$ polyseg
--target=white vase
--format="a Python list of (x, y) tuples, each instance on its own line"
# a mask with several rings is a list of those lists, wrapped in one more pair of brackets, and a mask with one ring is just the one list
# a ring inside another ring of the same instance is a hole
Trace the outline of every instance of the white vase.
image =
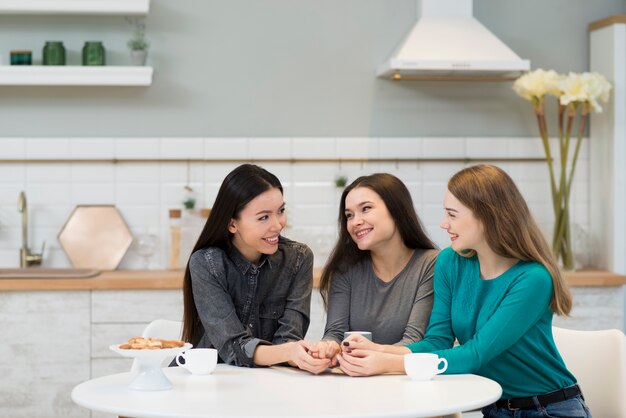
[(131, 57), (131, 61), (134, 66), (145, 66), (147, 57), (147, 50), (132, 50), (130, 51)]

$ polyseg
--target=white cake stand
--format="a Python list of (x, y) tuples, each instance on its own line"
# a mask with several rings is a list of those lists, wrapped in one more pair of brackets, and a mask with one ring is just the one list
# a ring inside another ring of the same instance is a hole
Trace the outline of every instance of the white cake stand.
[(120, 349), (118, 344), (112, 345), (109, 348), (113, 351), (125, 357), (134, 358), (137, 363), (138, 374), (129, 385), (129, 389), (138, 390), (156, 391), (159, 390), (168, 390), (172, 388), (172, 384), (162, 371), (162, 363), (165, 358), (173, 356), (192, 347), (191, 343), (185, 343), (183, 347), (179, 347), (166, 349), (144, 350), (132, 349)]

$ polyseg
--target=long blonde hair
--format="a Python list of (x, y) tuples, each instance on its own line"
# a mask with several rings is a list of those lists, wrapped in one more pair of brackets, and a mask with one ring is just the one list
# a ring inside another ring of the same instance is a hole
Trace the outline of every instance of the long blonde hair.
[(455, 174), (448, 182), (448, 189), (462, 204), (470, 209), (478, 220), (483, 224), (487, 243), (492, 250), (500, 256), (527, 261), (535, 261), (543, 265), (552, 277), (554, 293), (550, 306), (553, 312), (566, 317), (572, 308), (572, 297), (550, 248), (546, 240), (532, 216), (524, 199), (512, 179), (501, 169), (493, 165), (481, 164), (464, 169)]

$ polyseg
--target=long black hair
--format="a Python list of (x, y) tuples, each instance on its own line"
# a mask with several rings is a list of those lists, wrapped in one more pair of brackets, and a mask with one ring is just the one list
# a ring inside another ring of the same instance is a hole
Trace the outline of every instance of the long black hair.
[(410, 249), (435, 249), (435, 245), (426, 234), (416, 213), (410, 193), (402, 181), (393, 175), (386, 173), (377, 173), (360, 177), (355, 180), (343, 191), (340, 202), (338, 222), (339, 234), (337, 241), (323, 270), (320, 282), (320, 291), (326, 308), (328, 308), (328, 298), (332, 281), (334, 274), (344, 272), (350, 267), (361, 261), (370, 257), (370, 252), (359, 249), (347, 230), (347, 220), (345, 212), (345, 200), (349, 192), (358, 187), (366, 187), (379, 195), (386, 206), (399, 232), (404, 244)]
[[(282, 185), (276, 176), (261, 167), (250, 164), (242, 164), (229, 173), (223, 181), (219, 190), (208, 219), (193, 249), (192, 254), (198, 250), (209, 247), (217, 247), (228, 252), (232, 247), (232, 234), (228, 229), (229, 222), (233, 219), (237, 219), (240, 213), (249, 202), (261, 194), (274, 188), (279, 189), (283, 193)], [(183, 332), (182, 337), (185, 341), (197, 344), (201, 337), (201, 325), (193, 296), (189, 263), (187, 263), (183, 285), (184, 306), (183, 323)]]

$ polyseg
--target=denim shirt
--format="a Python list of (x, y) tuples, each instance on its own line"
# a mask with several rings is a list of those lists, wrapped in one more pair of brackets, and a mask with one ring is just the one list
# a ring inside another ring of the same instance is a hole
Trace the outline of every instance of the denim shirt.
[(281, 236), (279, 240), (278, 249), (274, 254), (263, 256), (258, 266), (246, 260), (234, 247), (226, 252), (218, 247), (205, 248), (197, 251), (191, 256), (189, 264), (193, 294), (200, 321), (196, 335), (203, 335), (195, 347), (200, 348), (217, 348), (221, 361), (239, 366), (254, 367), (253, 358), (256, 347), (260, 344), (264, 345), (279, 344), (303, 339), (310, 323), (310, 305), (312, 286), (313, 253), (306, 245), (289, 240)]

